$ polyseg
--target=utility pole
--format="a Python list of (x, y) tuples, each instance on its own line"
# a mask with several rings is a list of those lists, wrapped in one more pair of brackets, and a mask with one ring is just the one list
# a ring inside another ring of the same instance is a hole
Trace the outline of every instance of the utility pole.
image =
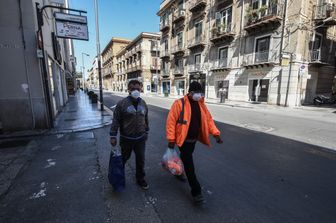
[(102, 81), (101, 64), (101, 59), (100, 48), (99, 31), (98, 13), (98, 0), (94, 0), (95, 12), (96, 31), (96, 38), (97, 56), (98, 67), (99, 83), (100, 103), (100, 110), (103, 111), (104, 111), (103, 96), (102, 85)]

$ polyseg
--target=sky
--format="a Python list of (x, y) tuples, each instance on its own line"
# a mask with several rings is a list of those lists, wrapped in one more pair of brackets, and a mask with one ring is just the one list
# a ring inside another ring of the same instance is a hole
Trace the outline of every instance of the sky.
[[(111, 39), (113, 37), (117, 37), (133, 39), (142, 32), (159, 32), (159, 18), (156, 14), (158, 11), (162, 0), (98, 0), (99, 18), (100, 47), (102, 52), (105, 47)], [(94, 0), (70, 0), (70, 8), (88, 11), (87, 12), (87, 16), (89, 33), (89, 41), (74, 40), (75, 54), (77, 61), (77, 71), (82, 71), (82, 52), (91, 55), (88, 57), (84, 55), (84, 66), (86, 71), (92, 67), (93, 58), (97, 55), (96, 42), (95, 21)]]

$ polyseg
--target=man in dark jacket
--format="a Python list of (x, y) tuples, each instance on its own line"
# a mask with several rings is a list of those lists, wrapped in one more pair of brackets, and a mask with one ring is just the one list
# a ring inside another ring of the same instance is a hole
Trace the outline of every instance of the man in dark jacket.
[(110, 132), (110, 142), (112, 146), (117, 146), (117, 139), (118, 129), (120, 132), (120, 144), (123, 160), (124, 166), (131, 155), (132, 151), (134, 151), (136, 158), (136, 176), (137, 182), (140, 187), (144, 189), (148, 189), (150, 187), (144, 179), (145, 175), (144, 167), (145, 163), (145, 143), (147, 139), (148, 135), (149, 128), (148, 121), (148, 109), (147, 105), (144, 100), (140, 99), (141, 83), (136, 80), (131, 80), (128, 84), (128, 88), (129, 96), (119, 101), (116, 106), (113, 115), (113, 120)]

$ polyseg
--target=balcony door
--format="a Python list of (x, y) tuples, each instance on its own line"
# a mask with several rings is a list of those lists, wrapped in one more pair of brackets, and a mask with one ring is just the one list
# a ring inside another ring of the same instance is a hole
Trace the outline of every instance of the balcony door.
[(178, 49), (182, 49), (183, 45), (183, 32), (179, 32), (177, 35), (177, 45)]
[(203, 30), (201, 29), (203, 29), (202, 25), (202, 21), (201, 21), (195, 24), (195, 43), (199, 43), (201, 40)]
[(219, 32), (223, 32), (228, 31), (231, 29), (232, 17), (232, 8), (230, 5), (230, 7), (223, 10), (224, 11), (218, 12), (216, 14), (216, 26), (219, 30)]
[[(268, 2), (269, 4), (268, 0), (252, 0), (252, 9), (255, 10), (259, 10), (261, 8), (267, 7), (268, 9)], [(259, 14), (259, 18), (260, 18), (266, 15), (267, 12), (266, 11), (266, 10), (258, 12)]]
[(264, 62), (268, 62), (269, 58), (270, 42), (270, 36), (268, 36), (266, 37), (259, 38), (256, 40), (255, 55), (255, 62), (257, 63)]
[(315, 61), (320, 60), (321, 50), (322, 44), (322, 40), (323, 36), (321, 34), (317, 33), (316, 32), (315, 37), (312, 48), (312, 60)]
[(200, 70), (201, 62), (201, 54), (196, 54), (194, 58), (194, 63), (195, 69), (196, 71)]
[(221, 48), (219, 49), (218, 64), (219, 67), (227, 67), (228, 50), (228, 47), (224, 47), (226, 48)]

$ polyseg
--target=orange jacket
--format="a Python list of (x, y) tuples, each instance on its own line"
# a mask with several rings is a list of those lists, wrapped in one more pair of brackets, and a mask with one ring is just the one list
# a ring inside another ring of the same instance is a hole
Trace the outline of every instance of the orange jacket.
[[(180, 99), (175, 101), (172, 106), (169, 112), (166, 123), (166, 137), (169, 142), (175, 142), (180, 148), (186, 139), (190, 123), (191, 115), (191, 108), (189, 100), (187, 94), (184, 98), (184, 119), (186, 122), (186, 124), (182, 124), (178, 123), (179, 118), (182, 110), (182, 103)], [(216, 127), (211, 115), (206, 106), (203, 98), (198, 102), (200, 107), (201, 115), (201, 123), (200, 132), (198, 140), (202, 143), (206, 145), (210, 146), (209, 134), (216, 136), (220, 135), (220, 131)]]

